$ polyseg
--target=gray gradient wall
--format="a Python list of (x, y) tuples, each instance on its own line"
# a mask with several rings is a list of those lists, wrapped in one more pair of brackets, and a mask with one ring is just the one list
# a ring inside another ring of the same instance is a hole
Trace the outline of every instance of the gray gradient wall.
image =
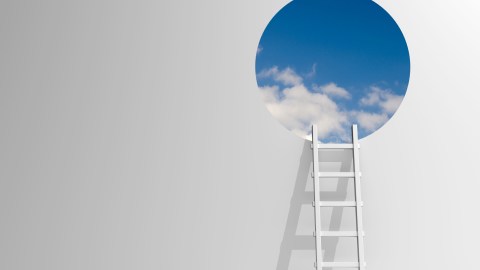
[[(313, 269), (313, 252), (307, 238), (292, 235), (309, 235), (309, 209), (301, 205), (308, 200), (308, 174), (310, 153), (306, 144), (285, 129), (268, 114), (256, 89), (254, 63), (257, 43), (267, 22), (287, 1), (92, 1), (3, 1), (0, 8), (0, 269), (99, 269), (200, 269), (204, 270), (299, 269)], [(412, 67), (410, 88), (398, 112), (381, 130), (361, 141), (361, 161), (365, 207), (366, 253), (369, 269), (472, 269), (478, 264), (480, 179), (477, 174), (480, 131), (478, 127), (480, 82), (478, 78), (480, 11), (479, 1), (401, 1), (377, 0), (398, 22), (409, 44)], [(338, 196), (347, 196), (346, 186), (338, 184), (326, 188)], [(331, 243), (338, 250), (328, 256), (343, 259), (344, 248)], [(348, 168), (345, 162), (327, 165)], [(331, 221), (343, 226), (342, 216)], [(298, 250), (290, 251), (298, 244), (303, 246)]]

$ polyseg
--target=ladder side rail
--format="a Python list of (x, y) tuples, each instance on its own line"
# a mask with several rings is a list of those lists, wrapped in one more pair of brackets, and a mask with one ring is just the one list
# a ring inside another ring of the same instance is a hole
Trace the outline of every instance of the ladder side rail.
[(363, 231), (362, 207), (361, 186), (361, 178), (359, 156), (358, 131), (357, 125), (353, 125), (352, 128), (353, 157), (354, 167), (354, 179), (355, 199), (357, 203), (356, 210), (356, 222), (358, 235), (357, 240), (357, 245), (359, 268), (361, 270), (365, 270), (366, 266), (365, 265), (364, 242)]
[(322, 269), (323, 261), (322, 251), (321, 232), (320, 195), (319, 169), (318, 150), (319, 152), (318, 143), (318, 135), (317, 126), (313, 124), (312, 129), (312, 141), (313, 163), (313, 170), (314, 192), (314, 204), (315, 226), (315, 241), (316, 261), (315, 265), (316, 269)]

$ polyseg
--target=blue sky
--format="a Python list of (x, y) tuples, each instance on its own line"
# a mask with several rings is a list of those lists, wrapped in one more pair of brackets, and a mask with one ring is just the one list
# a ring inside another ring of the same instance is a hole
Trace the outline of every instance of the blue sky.
[(324, 142), (344, 142), (349, 140), (351, 123), (359, 124), (360, 137), (364, 137), (372, 133), (388, 121), (399, 106), (407, 89), (410, 71), (409, 53), (405, 40), (398, 26), (388, 13), (372, 1), (364, 0), (294, 0), (277, 13), (267, 26), (261, 38), (257, 52), (256, 67), (258, 85), (268, 109), (280, 122), (301, 137), (308, 136), (311, 124), (316, 123), (319, 127), (319, 139)]

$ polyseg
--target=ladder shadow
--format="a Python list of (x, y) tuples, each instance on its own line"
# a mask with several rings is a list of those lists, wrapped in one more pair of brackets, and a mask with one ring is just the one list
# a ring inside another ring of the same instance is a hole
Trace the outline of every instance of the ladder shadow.
[[(311, 141), (305, 141), (299, 164), (296, 181), (290, 203), (290, 207), (283, 237), (281, 244), (276, 270), (288, 270), (293, 250), (315, 250), (315, 237), (306, 235), (296, 235), (296, 232), (300, 217), (301, 210), (303, 205), (310, 205), (314, 199), (312, 191), (305, 191), (308, 181), (313, 181), (310, 176), (312, 161)], [(332, 161), (341, 162), (341, 166), (340, 171), (349, 171), (352, 166), (352, 157), (348, 150), (319, 152), (319, 162), (325, 162)], [(341, 201), (347, 198), (349, 180), (339, 178), (337, 184), (335, 191), (321, 192), (321, 201)], [(322, 239), (322, 248), (324, 261), (335, 261), (336, 250), (338, 245), (339, 237), (326, 237)], [(342, 207), (333, 207), (331, 214), (330, 223), (327, 228), (332, 231), (340, 229), (344, 208)], [(313, 268), (314, 257), (312, 257), (312, 270)], [(333, 268), (322, 268), (330, 270)]]

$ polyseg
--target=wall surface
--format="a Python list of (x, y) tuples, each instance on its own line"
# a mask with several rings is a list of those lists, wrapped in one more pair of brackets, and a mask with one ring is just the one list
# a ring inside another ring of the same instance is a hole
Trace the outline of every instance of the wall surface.
[[(254, 62), (258, 41), (269, 20), (288, 1), (143, 1), (57, 1), (17, 1), (1, 0), (0, 9), (0, 269), (90, 270), (153, 269), (249, 270), (256, 269), (313, 269), (313, 238), (311, 234), (310, 182), (308, 176), (310, 158), (309, 145), (286, 130), (269, 115), (256, 89)], [(480, 131), (478, 125), (480, 89), (478, 66), (480, 59), (480, 5), (478, 1), (402, 1), (382, 0), (377, 2), (393, 16), (402, 29), (410, 48), (412, 68), (409, 90), (396, 115), (379, 131), (361, 141), (361, 165), (363, 173), (364, 218), (368, 269), (473, 269), (478, 265), (477, 256), (480, 239), (480, 180), (477, 174)], [(329, 241), (328, 257), (340, 260), (350, 257), (348, 243)], [(325, 187), (331, 199), (348, 197), (350, 184), (338, 181)], [(348, 212), (331, 212), (329, 228), (349, 226)], [(323, 160), (334, 169), (348, 169), (349, 162), (341, 152), (337, 161)]]

